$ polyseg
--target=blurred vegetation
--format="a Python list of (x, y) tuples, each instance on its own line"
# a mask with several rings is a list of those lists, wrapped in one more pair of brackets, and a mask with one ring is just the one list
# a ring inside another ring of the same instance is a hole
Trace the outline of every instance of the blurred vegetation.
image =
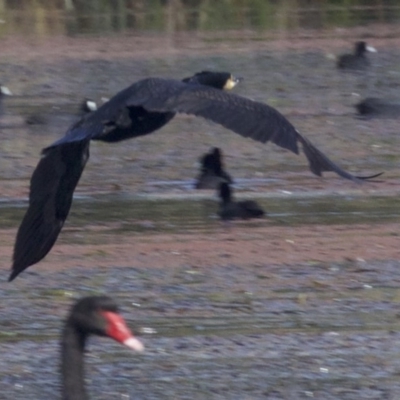
[(30, 34), (41, 35), (64, 34), (70, 35), (81, 34), (95, 34), (130, 30), (167, 32), (199, 30), (203, 31), (237, 29), (264, 30), (288, 30), (298, 28), (314, 29), (338, 26), (342, 27), (364, 25), (372, 22), (387, 23), (397, 23), (400, 18), (400, 0), (41, 0), (0, 0), (0, 35), (13, 34)]

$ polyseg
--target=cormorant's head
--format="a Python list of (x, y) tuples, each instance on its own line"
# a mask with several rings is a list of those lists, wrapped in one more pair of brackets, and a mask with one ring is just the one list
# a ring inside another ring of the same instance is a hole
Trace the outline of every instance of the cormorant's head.
[(183, 79), (183, 82), (190, 83), (196, 83), (204, 85), (213, 87), (218, 89), (222, 89), (229, 90), (235, 87), (243, 78), (235, 77), (230, 73), (226, 72), (203, 71), (198, 73), (190, 77)]

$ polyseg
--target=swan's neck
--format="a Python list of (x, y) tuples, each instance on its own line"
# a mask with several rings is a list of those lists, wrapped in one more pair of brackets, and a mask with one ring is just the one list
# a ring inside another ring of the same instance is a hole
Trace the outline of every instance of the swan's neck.
[(64, 329), (62, 336), (61, 349), (62, 347), (61, 362), (62, 388), (62, 400), (87, 400), (88, 398), (85, 388), (84, 381), (84, 364), (83, 360), (86, 335), (79, 332), (72, 326), (67, 324)]

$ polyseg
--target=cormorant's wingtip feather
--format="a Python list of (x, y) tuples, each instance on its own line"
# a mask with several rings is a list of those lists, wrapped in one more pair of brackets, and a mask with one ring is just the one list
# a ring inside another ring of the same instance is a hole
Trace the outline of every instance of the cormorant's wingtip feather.
[(10, 282), (14, 280), (19, 274), (19, 272), (18, 272), (14, 269), (13, 268), (8, 278), (8, 282)]
[(332, 161), (323, 153), (312, 144), (307, 138), (303, 136), (297, 131), (299, 141), (302, 145), (304, 153), (307, 158), (311, 172), (318, 176), (322, 176), (322, 172), (334, 172), (341, 177), (352, 181), (358, 183), (362, 183), (368, 180), (381, 176), (383, 172), (365, 177), (361, 176), (357, 176), (350, 173), (344, 170)]
[(363, 177), (365, 176), (355, 176), (359, 181), (360, 179), (362, 183), (363, 182), (371, 180), (381, 176), (385, 173), (383, 172), (378, 173), (373, 175)]

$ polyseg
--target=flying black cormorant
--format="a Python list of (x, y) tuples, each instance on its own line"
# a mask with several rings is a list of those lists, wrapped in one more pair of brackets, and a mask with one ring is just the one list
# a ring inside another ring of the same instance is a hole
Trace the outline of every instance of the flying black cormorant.
[(9, 277), (9, 282), (25, 269), (41, 260), (52, 248), (61, 230), (70, 210), (74, 192), (89, 157), (89, 145), (91, 140), (98, 140), (106, 142), (115, 142), (151, 133), (165, 125), (178, 113), (191, 114), (211, 120), (241, 135), (263, 143), (269, 141), (298, 155), (300, 143), (308, 160), (311, 171), (320, 177), (324, 171), (332, 171), (344, 178), (354, 181), (376, 177), (380, 174), (368, 177), (357, 177), (345, 171), (329, 159), (306, 138), (299, 133), (287, 119), (272, 107), (222, 90), (234, 87), (238, 81), (230, 73), (202, 72), (182, 81), (170, 79), (154, 78), (143, 79), (122, 90), (95, 111), (86, 115), (70, 127), (64, 136), (42, 151), (42, 157), (33, 173), (30, 185), (29, 206), (18, 230), (14, 249), (12, 271)]

